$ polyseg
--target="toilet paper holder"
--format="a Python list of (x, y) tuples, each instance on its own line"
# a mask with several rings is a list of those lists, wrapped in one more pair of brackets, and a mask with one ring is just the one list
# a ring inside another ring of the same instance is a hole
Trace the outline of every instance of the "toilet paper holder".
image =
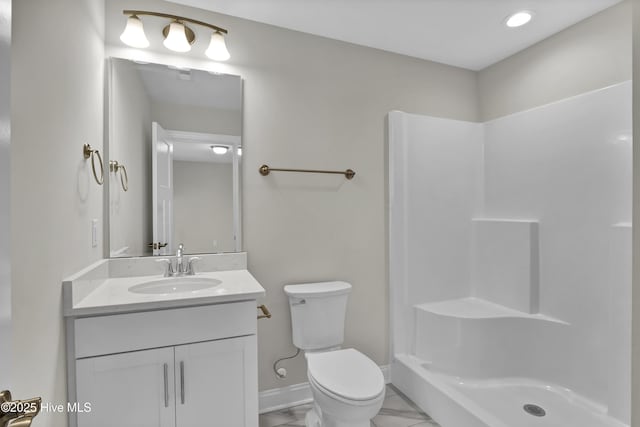
[(266, 318), (270, 319), (272, 316), (272, 315), (266, 306), (266, 305), (263, 304), (259, 306), (256, 308), (262, 312), (262, 314), (258, 315), (257, 318), (260, 319)]

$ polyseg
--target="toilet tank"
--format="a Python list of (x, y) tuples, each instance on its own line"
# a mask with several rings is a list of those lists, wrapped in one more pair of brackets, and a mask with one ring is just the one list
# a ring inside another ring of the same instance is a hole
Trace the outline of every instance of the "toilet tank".
[(344, 340), (344, 327), (348, 295), (351, 289), (351, 284), (340, 281), (324, 282), (288, 285), (284, 287), (284, 292), (289, 298), (289, 305), (291, 314), (293, 342), (296, 347), (306, 351), (320, 350), (340, 346)]

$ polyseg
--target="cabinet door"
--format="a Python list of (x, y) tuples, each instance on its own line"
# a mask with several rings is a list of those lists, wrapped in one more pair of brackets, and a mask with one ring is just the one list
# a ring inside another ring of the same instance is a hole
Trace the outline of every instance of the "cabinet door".
[(162, 348), (160, 349), (148, 350), (82, 359), (76, 361), (77, 398), (81, 405), (85, 402), (91, 403), (91, 412), (78, 413), (78, 427), (175, 427), (175, 401), (174, 348)]
[(255, 334), (248, 336), (179, 346), (175, 347), (176, 397), (176, 418), (178, 427), (258, 427), (257, 343)]

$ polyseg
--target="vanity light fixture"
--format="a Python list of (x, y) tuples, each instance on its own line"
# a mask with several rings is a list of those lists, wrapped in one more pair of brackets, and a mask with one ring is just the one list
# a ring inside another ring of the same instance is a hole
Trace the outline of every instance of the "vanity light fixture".
[(217, 31), (212, 34), (210, 44), (208, 48), (205, 52), (206, 56), (215, 61), (225, 61), (229, 59), (230, 55), (226, 47), (224, 37), (222, 33)]
[(524, 11), (519, 11), (511, 15), (506, 19), (505, 24), (506, 25), (511, 28), (514, 28), (522, 26), (530, 22), (533, 17), (533, 13), (531, 11), (523, 10)]
[(180, 52), (189, 52), (196, 39), (195, 32), (184, 23), (186, 22), (206, 27), (213, 30), (209, 46), (205, 52), (206, 56), (216, 61), (225, 61), (229, 59), (230, 55), (227, 49), (224, 37), (228, 32), (226, 29), (204, 22), (184, 17), (168, 14), (156, 12), (132, 10), (123, 10), (123, 14), (128, 15), (127, 23), (125, 29), (120, 37), (122, 42), (134, 48), (145, 48), (149, 46), (149, 42), (145, 35), (142, 22), (138, 16), (150, 16), (171, 19), (172, 21), (168, 25), (163, 28), (164, 46), (173, 51)]
[(147, 48), (150, 44), (144, 32), (142, 21), (135, 14), (130, 16), (127, 20), (127, 24), (123, 32), (120, 37), (121, 41), (126, 44), (132, 47), (139, 48)]
[[(192, 30), (179, 21), (176, 20), (170, 23), (168, 30), (163, 30), (163, 34), (165, 38), (163, 42), (164, 46), (169, 49), (176, 52), (187, 52), (191, 50), (191, 45), (195, 40), (195, 36)], [(187, 30), (191, 32), (188, 37)]]
[(218, 155), (222, 155), (226, 154), (229, 148), (229, 147), (221, 145), (212, 145), (210, 147), (213, 152), (214, 153)]
[(238, 156), (242, 156), (242, 147), (238, 147), (237, 150), (237, 154)]

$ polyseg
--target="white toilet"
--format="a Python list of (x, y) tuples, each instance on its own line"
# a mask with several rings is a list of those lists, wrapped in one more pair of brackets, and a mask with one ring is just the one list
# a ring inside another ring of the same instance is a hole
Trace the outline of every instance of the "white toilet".
[(306, 414), (306, 427), (370, 427), (370, 421), (378, 412), (382, 406), (385, 393), (385, 384), (381, 370), (371, 359), (354, 349), (339, 349), (344, 339), (344, 325), (348, 295), (352, 286), (345, 282), (329, 282), (313, 283), (284, 286), (284, 292), (288, 295), (291, 314), (294, 345), (305, 352), (308, 368), (307, 373), (314, 400), (314, 408)]

